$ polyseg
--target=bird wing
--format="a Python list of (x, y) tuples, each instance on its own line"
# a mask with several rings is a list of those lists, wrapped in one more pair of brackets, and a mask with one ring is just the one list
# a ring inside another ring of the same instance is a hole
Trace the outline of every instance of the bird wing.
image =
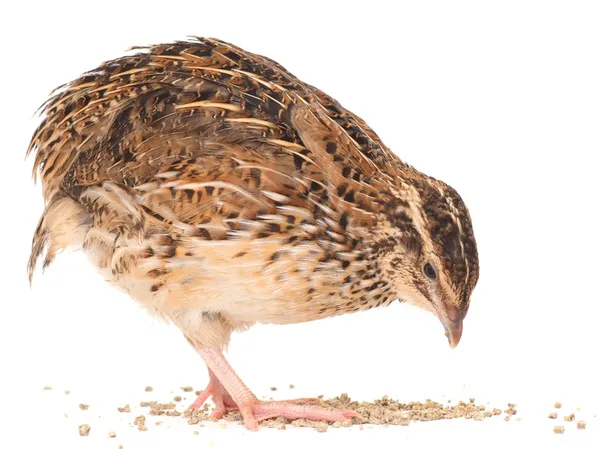
[[(37, 153), (33, 170), (41, 173), (46, 199), (61, 189), (76, 197), (87, 187), (109, 181), (131, 187), (144, 183), (173, 163), (195, 158), (201, 166), (204, 160), (222, 152), (223, 146), (243, 147), (245, 151), (293, 169), (301, 170), (312, 164), (317, 172), (324, 170), (318, 164), (328, 157), (330, 167), (352, 166), (365, 173), (399, 162), (365, 123), (322, 92), (300, 81), (278, 64), (267, 58), (246, 52), (222, 41), (199, 38), (195, 41), (153, 46), (140, 53), (110, 61), (61, 88), (42, 108), (45, 117), (33, 137), (29, 151)], [(308, 149), (304, 140), (320, 142), (320, 146)]]

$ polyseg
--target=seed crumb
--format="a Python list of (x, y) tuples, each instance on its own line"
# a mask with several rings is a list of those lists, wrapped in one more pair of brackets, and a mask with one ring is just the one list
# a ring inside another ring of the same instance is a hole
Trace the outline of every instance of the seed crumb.
[(554, 426), (553, 431), (554, 433), (559, 434), (564, 434), (565, 430), (564, 426)]
[(548, 418), (551, 419), (557, 419), (558, 415), (556, 412), (552, 412), (548, 414)]
[(584, 421), (580, 420), (578, 421), (577, 422), (577, 429), (582, 430), (586, 429), (586, 423)]
[(318, 432), (327, 432), (328, 428), (328, 424), (325, 422), (319, 422), (316, 426), (317, 433)]
[(83, 424), (79, 426), (79, 432), (80, 436), (88, 436), (91, 429), (91, 426), (87, 424)]
[(510, 422), (511, 415), (506, 415), (504, 418), (504, 420), (508, 422), (509, 420)]
[(136, 417), (134, 421), (134, 423), (138, 428), (139, 431), (147, 431), (148, 429), (146, 425), (146, 419), (144, 415), (139, 415), (141, 416)]
[(175, 396), (173, 399), (174, 401), (179, 402), (183, 399), (182, 398), (181, 396)]
[(89, 405), (81, 403), (80, 402), (79, 407), (82, 410), (87, 410), (89, 409)]
[(475, 402), (475, 398), (474, 397), (470, 397), (472, 398), (469, 398), (469, 402), (472, 404), (476, 403)]
[(559, 409), (562, 407), (562, 403), (561, 402), (557, 402), (554, 404), (554, 408)]
[(294, 389), (295, 387), (295, 385), (293, 384), (289, 384), (289, 389)]
[(123, 407), (118, 407), (118, 411), (122, 413), (129, 413), (131, 411), (130, 406), (131, 405), (127, 404)]
[(112, 431), (111, 431), (109, 432), (108, 433), (108, 438), (115, 438), (116, 436), (116, 432)]
[(195, 435), (199, 435), (199, 431), (196, 430), (192, 433)]
[(572, 414), (564, 416), (564, 421), (571, 422), (575, 420), (575, 415), (573, 412)]
[(160, 426), (162, 423), (162, 421), (156, 421), (155, 424), (156, 426)]
[(70, 394), (70, 390), (65, 390), (64, 393), (65, 395), (69, 395)]
[(45, 386), (44, 385), (43, 390), (48, 391), (52, 390), (52, 386)]
[(191, 392), (193, 391), (193, 387), (189, 386), (182, 386), (184, 387), (180, 387), (182, 391), (187, 392)]
[(146, 392), (151, 392), (153, 391), (153, 387), (151, 386), (146, 386), (145, 389)]
[(277, 391), (277, 387), (273, 386), (269, 388), (271, 389), (269, 390), (273, 391)]
[(203, 390), (197, 390), (193, 393), (198, 396), (202, 394)]

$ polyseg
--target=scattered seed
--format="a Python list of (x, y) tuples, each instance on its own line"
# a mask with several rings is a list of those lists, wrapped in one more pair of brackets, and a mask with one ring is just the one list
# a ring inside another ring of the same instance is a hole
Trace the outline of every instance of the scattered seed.
[(295, 387), (295, 385), (293, 384), (289, 384), (289, 389), (294, 389)]
[(564, 416), (564, 421), (571, 422), (575, 420), (575, 415), (573, 412), (572, 414)]
[(193, 393), (198, 396), (201, 395), (203, 391), (201, 390), (197, 390)]
[(45, 386), (44, 385), (43, 390), (48, 391), (52, 390), (52, 386)]
[(153, 391), (153, 387), (151, 386), (146, 386), (145, 389), (146, 392), (151, 392)]
[(469, 402), (472, 404), (475, 402), (475, 398), (474, 397), (470, 397), (472, 398), (469, 398)]
[(181, 396), (175, 396), (173, 399), (174, 401), (179, 402), (183, 399), (182, 398)]
[(565, 430), (564, 426), (554, 426), (553, 431), (554, 433), (558, 434), (562, 434), (566, 431)]
[(65, 390), (64, 393), (65, 395), (69, 395), (70, 394), (70, 390)]
[(83, 424), (79, 426), (79, 432), (80, 436), (88, 436), (91, 429), (91, 426), (87, 424)]
[(139, 415), (141, 416), (136, 417), (134, 421), (134, 423), (138, 428), (139, 431), (147, 431), (148, 429), (146, 425), (146, 419), (144, 415)]
[(548, 414), (548, 418), (551, 419), (557, 419), (558, 415), (556, 412), (552, 412)]
[(185, 386), (180, 388), (182, 389), (181, 390), (185, 392), (192, 392), (193, 390), (194, 389), (190, 386)]
[(115, 438), (116, 436), (116, 432), (112, 431), (111, 431), (109, 432), (108, 433), (108, 438)]
[(162, 423), (162, 421), (156, 421), (155, 424), (156, 426), (160, 426)]
[(89, 405), (81, 403), (80, 402), (79, 407), (82, 410), (87, 410), (89, 409)]
[(577, 429), (582, 430), (586, 429), (586, 423), (584, 421), (580, 420), (578, 421), (577, 422)]
[(554, 404), (554, 408), (559, 409), (562, 407), (562, 403), (561, 402), (557, 402)]
[(326, 432), (328, 429), (328, 424), (325, 422), (319, 422), (316, 426), (317, 433), (318, 432)]
[(118, 411), (122, 413), (129, 413), (131, 411), (130, 406), (131, 405), (127, 404), (123, 407), (118, 407)]
[(199, 435), (199, 431), (196, 430), (192, 433), (195, 435)]
[(271, 389), (269, 390), (273, 391), (277, 391), (277, 387), (273, 386), (269, 388)]
[(509, 422), (511, 417), (510, 415), (506, 415), (504, 418), (504, 420), (508, 422), (508, 420)]

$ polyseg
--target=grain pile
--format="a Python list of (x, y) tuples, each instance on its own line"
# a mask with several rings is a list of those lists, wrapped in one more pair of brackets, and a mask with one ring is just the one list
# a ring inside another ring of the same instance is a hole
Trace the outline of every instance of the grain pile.
[[(291, 420), (282, 417), (261, 421), (261, 426), (284, 430), (288, 424), (297, 427), (311, 427), (320, 432), (325, 432), (330, 427), (347, 427), (357, 424), (361, 426), (365, 424), (384, 425), (399, 425), (406, 426), (412, 421), (429, 421), (460, 418), (470, 419), (480, 421), (504, 413), (500, 409), (487, 410), (485, 406), (475, 404), (475, 400), (467, 402), (460, 401), (455, 405), (446, 405), (430, 400), (423, 402), (412, 402), (404, 403), (391, 399), (386, 396), (373, 402), (363, 402), (353, 401), (346, 393), (332, 399), (320, 400), (311, 404), (328, 407), (356, 410), (362, 418), (348, 419), (342, 422), (333, 423), (329, 425), (323, 422), (303, 419)], [(187, 409), (183, 415), (188, 418), (188, 424), (196, 424), (210, 419), (207, 406), (199, 410)], [(241, 415), (237, 412), (230, 412), (223, 417), (231, 422), (241, 421)], [(509, 403), (504, 415), (509, 418), (517, 413), (516, 406)]]

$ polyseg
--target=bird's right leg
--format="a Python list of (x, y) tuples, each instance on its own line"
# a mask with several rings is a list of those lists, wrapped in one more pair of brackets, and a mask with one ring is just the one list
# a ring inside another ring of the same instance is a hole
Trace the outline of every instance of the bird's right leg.
[[(215, 405), (215, 407), (211, 415), (211, 419), (220, 419), (226, 412), (239, 410), (238, 406), (222, 384), (211, 370), (208, 368), (209, 376), (209, 382), (207, 386), (200, 394), (191, 406), (192, 408), (197, 409), (201, 408), (210, 397)], [(285, 401), (291, 403), (304, 403), (317, 402), (319, 398), (299, 398)]]

